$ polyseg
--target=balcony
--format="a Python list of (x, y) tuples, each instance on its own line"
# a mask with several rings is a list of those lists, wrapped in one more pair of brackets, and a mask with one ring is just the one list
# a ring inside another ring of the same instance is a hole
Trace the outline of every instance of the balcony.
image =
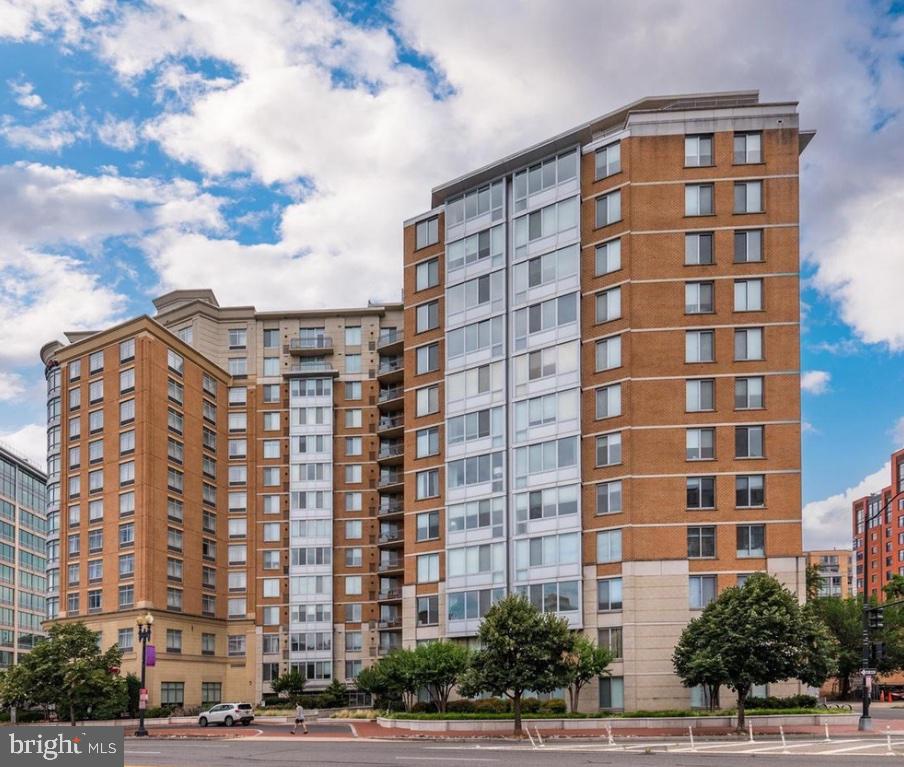
[(379, 517), (387, 517), (402, 514), (404, 505), (401, 499), (391, 498), (384, 498), (376, 510)]
[(400, 615), (395, 617), (390, 617), (385, 620), (381, 619), (378, 624), (378, 628), (381, 630), (391, 630), (401, 628), (402, 622)]
[(404, 364), (402, 356), (395, 356), (381, 359), (378, 366), (377, 373), (378, 380), (385, 383), (393, 383), (400, 382), (403, 378)]
[(319, 375), (338, 375), (338, 371), (330, 363), (320, 360), (301, 360), (288, 368), (285, 375), (296, 376)]
[(400, 587), (378, 592), (378, 599), (381, 601), (397, 601), (402, 599), (402, 591)]
[(404, 418), (403, 413), (391, 416), (381, 416), (378, 420), (376, 426), (376, 432), (382, 437), (401, 437), (404, 427)]
[[(381, 640), (379, 646), (379, 651), (382, 656), (396, 650), (401, 649), (402, 645), (401, 638), (399, 634), (385, 634), (381, 636)], [(391, 638), (391, 641), (383, 641), (383, 637)]]
[(378, 398), (378, 405), (381, 411), (394, 411), (402, 408), (404, 404), (404, 387), (400, 385), (384, 388), (379, 391)]
[(404, 448), (402, 440), (387, 442), (381, 442), (377, 456), (378, 463), (386, 464), (398, 464), (402, 463)]
[(378, 539), (380, 544), (390, 544), (402, 542), (405, 534), (401, 528), (393, 529), (382, 530)]
[(404, 476), (402, 471), (398, 470), (382, 470), (377, 482), (377, 490), (383, 490), (396, 489), (400, 491), (404, 483)]
[(404, 566), (403, 558), (399, 556), (400, 557), (392, 557), (381, 560), (378, 565), (377, 572), (382, 574), (392, 572), (402, 571)]
[(332, 352), (334, 347), (332, 337), (325, 335), (317, 335), (319, 336), (301, 337), (297, 337), (289, 339), (289, 343), (285, 346), (284, 351), (296, 356), (321, 355)]
[(381, 331), (377, 343), (377, 350), (382, 354), (394, 354), (402, 351), (404, 338), (404, 332), (400, 329), (386, 329)]

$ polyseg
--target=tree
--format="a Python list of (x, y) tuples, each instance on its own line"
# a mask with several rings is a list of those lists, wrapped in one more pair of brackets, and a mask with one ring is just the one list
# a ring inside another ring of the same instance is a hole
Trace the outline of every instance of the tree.
[(22, 664), (9, 667), (6, 671), (0, 673), (0, 708), (9, 708), (11, 712), (11, 722), (15, 724), (15, 718), (12, 713), (12, 709), (22, 707), (29, 703), (28, 677)]
[(569, 682), (568, 686), (570, 710), (574, 714), (578, 709), (580, 692), (584, 686), (595, 678), (601, 676), (608, 675), (608, 668), (614, 657), (609, 649), (600, 647), (591, 639), (584, 634), (579, 633), (574, 636), (574, 643), (573, 648), (568, 657), (569, 671)]
[(360, 672), (356, 680), (358, 688), (375, 696), (392, 699), (401, 699), (406, 711), (410, 711), (416, 699), (420, 684), (415, 650), (399, 649), (394, 651)]
[(127, 693), (127, 710), (130, 718), (135, 718), (138, 716), (140, 695), (141, 685), (140, 680), (134, 673), (129, 673), (125, 678)]
[(673, 652), (673, 662), (676, 672), (686, 687), (703, 686), (709, 710), (719, 709), (719, 694), (721, 686), (728, 684), (728, 676), (717, 648), (721, 629), (716, 621), (714, 611), (705, 611), (691, 622), (682, 634)]
[(743, 587), (732, 587), (725, 590), (704, 611), (700, 618), (687, 626), (679, 641), (697, 648), (697, 653), (715, 669), (724, 669), (726, 683), (737, 695), (738, 729), (745, 726), (745, 700), (752, 687), (793, 678), (817, 687), (834, 669), (836, 651), (833, 639), (815, 614), (799, 605), (795, 596), (771, 576), (760, 572), (750, 577)]
[(473, 656), (470, 668), (463, 678), (460, 688), (464, 695), (469, 696), (485, 691), (495, 695), (504, 695), (512, 701), (515, 735), (522, 735), (521, 704), (526, 689), (545, 694), (570, 683), (571, 668), (568, 658), (574, 647), (574, 638), (569, 630), (567, 622), (551, 613), (542, 613), (521, 596), (513, 595), (496, 602), (489, 610), (481, 623), (478, 636), (482, 647)]
[(823, 578), (819, 566), (815, 564), (807, 564), (805, 572), (805, 578), (806, 598), (808, 602), (812, 601), (818, 598), (820, 590), (823, 584)]
[(454, 642), (437, 641), (419, 645), (414, 652), (418, 683), (427, 689), (439, 712), (445, 712), (451, 692), (455, 687), (468, 667), (471, 653), (463, 646)]
[(843, 699), (849, 698), (850, 694), (852, 676), (859, 672), (862, 661), (863, 604), (860, 598), (823, 597), (813, 602), (811, 606), (835, 641), (836, 647), (836, 666), (834, 675), (838, 682), (839, 695)]
[(292, 705), (296, 705), (299, 699), (303, 694), (306, 681), (304, 677), (298, 669), (292, 669), (272, 680), (271, 685), (271, 689), (276, 693), (280, 695), (285, 694), (289, 699)]
[(336, 708), (345, 707), (348, 703), (348, 691), (346, 685), (342, 683), (339, 679), (334, 678), (328, 687), (322, 692), (322, 698), (324, 707)]
[(904, 576), (896, 574), (895, 573), (883, 588), (885, 595), (886, 601), (892, 601), (904, 598)]
[(120, 714), (127, 704), (125, 680), (118, 675), (123, 655), (116, 644), (104, 652), (99, 649), (97, 635), (82, 623), (54, 624), (49, 628), (47, 638), (39, 642), (19, 663), (30, 702), (36, 705), (55, 706), (58, 712), (66, 712), (72, 725), (76, 724), (77, 713), (83, 715), (88, 709), (103, 701), (105, 711), (117, 708)]

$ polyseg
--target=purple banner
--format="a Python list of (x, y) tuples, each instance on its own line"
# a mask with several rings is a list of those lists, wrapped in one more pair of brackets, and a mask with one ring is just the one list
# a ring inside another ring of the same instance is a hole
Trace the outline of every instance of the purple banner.
[(145, 657), (146, 667), (155, 666), (156, 662), (156, 650), (154, 645), (146, 645)]

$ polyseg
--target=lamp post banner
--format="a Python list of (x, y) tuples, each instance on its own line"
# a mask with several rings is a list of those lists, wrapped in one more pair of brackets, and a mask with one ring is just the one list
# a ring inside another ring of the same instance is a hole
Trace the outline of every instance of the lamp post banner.
[(145, 656), (146, 666), (150, 667), (155, 666), (156, 660), (156, 650), (154, 645), (147, 645), (145, 651)]
[(65, 726), (20, 726), (16, 727), (4, 727), (0, 733), (0, 764), (18, 767), (35, 767), (46, 765), (50, 762), (61, 767), (124, 767), (124, 732), (122, 727), (94, 726), (82, 729)]

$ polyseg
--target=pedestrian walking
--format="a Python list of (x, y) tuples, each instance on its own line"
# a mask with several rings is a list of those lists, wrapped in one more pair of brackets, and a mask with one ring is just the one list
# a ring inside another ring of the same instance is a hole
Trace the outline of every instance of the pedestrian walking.
[(290, 734), (296, 734), (296, 731), (300, 723), (303, 730), (303, 734), (308, 734), (308, 729), (305, 720), (305, 712), (303, 706), (299, 704), (296, 708), (294, 724)]

